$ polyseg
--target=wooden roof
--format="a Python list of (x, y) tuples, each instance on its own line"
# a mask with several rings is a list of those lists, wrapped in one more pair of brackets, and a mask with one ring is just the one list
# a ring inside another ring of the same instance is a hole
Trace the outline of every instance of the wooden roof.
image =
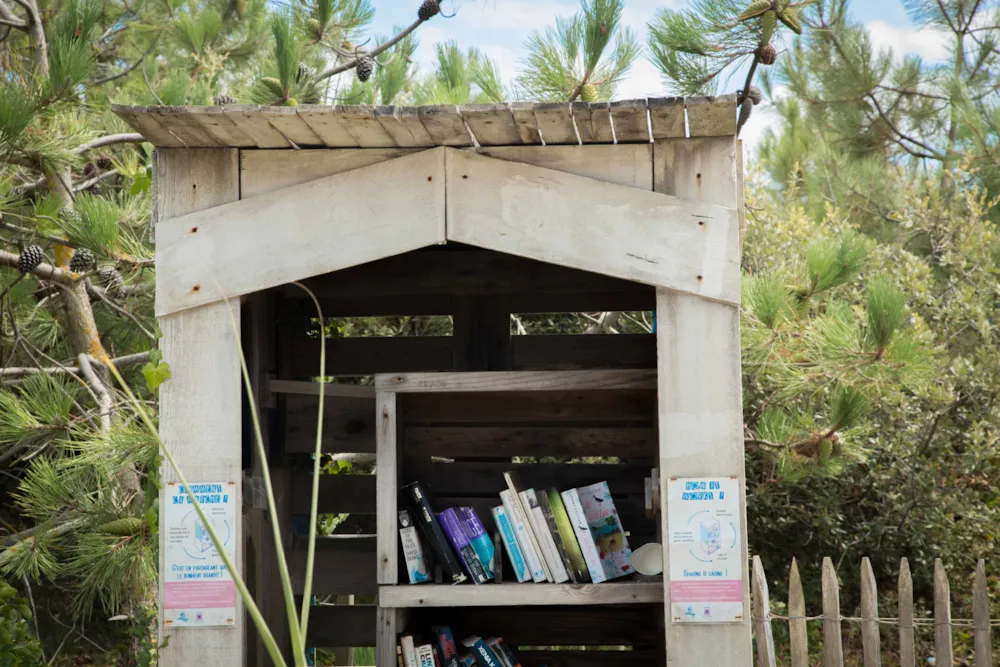
[(221, 147), (268, 148), (313, 147), (346, 148), (394, 148), (448, 146), (455, 147), (511, 145), (645, 143), (662, 138), (735, 136), (737, 115), (735, 94), (716, 97), (635, 99), (609, 102), (538, 103), (524, 102), (478, 105), (442, 105), (415, 107), (355, 105), (306, 105), (283, 107), (246, 105), (199, 107), (139, 107), (115, 105), (113, 109), (122, 119), (154, 145), (162, 147)]

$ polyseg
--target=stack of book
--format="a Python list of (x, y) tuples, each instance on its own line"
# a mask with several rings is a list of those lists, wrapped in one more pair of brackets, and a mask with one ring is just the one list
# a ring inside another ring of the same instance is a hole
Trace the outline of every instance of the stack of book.
[(450, 626), (432, 627), (433, 639), (425, 644), (412, 634), (401, 635), (397, 647), (397, 667), (474, 667), (478, 665), (482, 667), (522, 667), (511, 649), (506, 646), (501, 638), (483, 639), (477, 636), (471, 636), (463, 640), (461, 646), (469, 650), (460, 653), (460, 647), (456, 645)]
[[(630, 549), (606, 481), (560, 492), (555, 488), (539, 491), (523, 487), (515, 471), (503, 474), (508, 487), (500, 495), (501, 504), (492, 508), (491, 512), (517, 582), (599, 583), (633, 573)], [(441, 566), (444, 579), (450, 583), (461, 583), (470, 578), (477, 585), (494, 579), (495, 559), (493, 543), (475, 511), (467, 507), (449, 508), (436, 514), (424, 489), (416, 482), (402, 487), (402, 495), (410, 509), (399, 512), (401, 541), (411, 584), (432, 581), (432, 559)]]

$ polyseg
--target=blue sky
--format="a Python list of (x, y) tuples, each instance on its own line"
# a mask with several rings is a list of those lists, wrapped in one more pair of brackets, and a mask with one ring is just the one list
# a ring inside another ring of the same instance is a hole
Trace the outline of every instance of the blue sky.
[[(420, 28), (418, 35), (420, 45), (416, 55), (416, 63), (425, 72), (431, 68), (434, 42), (455, 38), (463, 48), (476, 46), (496, 61), (505, 80), (509, 81), (517, 76), (520, 60), (524, 54), (523, 44), (533, 31), (553, 25), (555, 17), (571, 15), (579, 9), (579, 0), (443, 0), (443, 6), (448, 13), (458, 10), (453, 19), (437, 17)], [(914, 25), (909, 19), (899, 0), (855, 0), (852, 4), (852, 16), (866, 24), (875, 44), (892, 48), (898, 53), (917, 53), (931, 61), (944, 57), (944, 42), (940, 35)], [(662, 95), (666, 92), (657, 69), (643, 57), (633, 68), (615, 96), (620, 99)], [(377, 14), (372, 28), (378, 34), (391, 34), (393, 25), (408, 25), (415, 17), (420, 0), (372, 0)], [(660, 7), (682, 8), (690, 4), (687, 0), (626, 0), (624, 21), (645, 40), (646, 24)], [(765, 108), (759, 107), (744, 132), (744, 137), (750, 145), (755, 145), (764, 130), (776, 117)], [(725, 89), (735, 90), (740, 82), (733, 80)]]

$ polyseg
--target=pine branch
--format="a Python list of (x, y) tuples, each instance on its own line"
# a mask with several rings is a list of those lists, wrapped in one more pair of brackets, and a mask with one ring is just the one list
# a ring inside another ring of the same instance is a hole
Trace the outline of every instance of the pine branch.
[[(74, 273), (67, 270), (59, 268), (47, 263), (43, 262), (30, 272), (37, 277), (42, 279), (55, 281), (67, 284), (71, 284), (75, 282)], [(0, 250), (0, 266), (5, 266), (15, 268), (17, 267), (20, 255), (9, 252), (10, 251)]]
[(145, 52), (134, 62), (118, 73), (96, 81), (91, 85), (98, 86), (118, 79), (127, 75), (142, 63), (157, 45), (159, 39), (154, 39)]
[[(365, 55), (374, 58), (395, 45), (411, 33), (425, 21), (418, 18), (415, 22), (405, 28), (390, 40), (380, 45)], [(322, 80), (354, 68), (358, 62), (358, 58), (355, 58), (342, 64), (331, 66), (317, 75), (317, 80)]]
[[(118, 174), (117, 169), (112, 169), (73, 186), (73, 192), (77, 193), (85, 190), (100, 182)], [(46, 186), (47, 184), (47, 178), (43, 177), (35, 181), (19, 187), (20, 194), (26, 194), (31, 193)]]
[(110, 413), (111, 409), (112, 399), (111, 395), (107, 388), (94, 371), (88, 355), (81, 353), (78, 357), (79, 370), (98, 397), (99, 416), (101, 420), (102, 429), (105, 433), (111, 429), (111, 417)]
[[(81, 366), (72, 367), (68, 366), (59, 366), (55, 367), (0, 367), (0, 379), (11, 379), (18, 378), (33, 374), (42, 373), (50, 375), (66, 375), (84, 372)], [(150, 352), (141, 352), (109, 360), (119, 369), (148, 362), (150, 358)], [(87, 361), (92, 364), (98, 361), (88, 355)]]
[(140, 133), (122, 133), (104, 136), (81, 145), (72, 150), (72, 154), (78, 155), (97, 148), (124, 143), (139, 143), (147, 141)]

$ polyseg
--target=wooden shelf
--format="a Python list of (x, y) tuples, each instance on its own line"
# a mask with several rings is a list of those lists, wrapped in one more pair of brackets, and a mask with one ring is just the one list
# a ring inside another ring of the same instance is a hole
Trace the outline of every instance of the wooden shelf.
[(554, 584), (516, 583), (472, 585), (412, 585), (380, 586), (378, 605), (385, 608), (502, 606), (589, 605), (604, 605), (642, 603), (662, 603), (664, 599), (664, 587), (662, 581), (652, 582), (615, 582), (596, 584)]

